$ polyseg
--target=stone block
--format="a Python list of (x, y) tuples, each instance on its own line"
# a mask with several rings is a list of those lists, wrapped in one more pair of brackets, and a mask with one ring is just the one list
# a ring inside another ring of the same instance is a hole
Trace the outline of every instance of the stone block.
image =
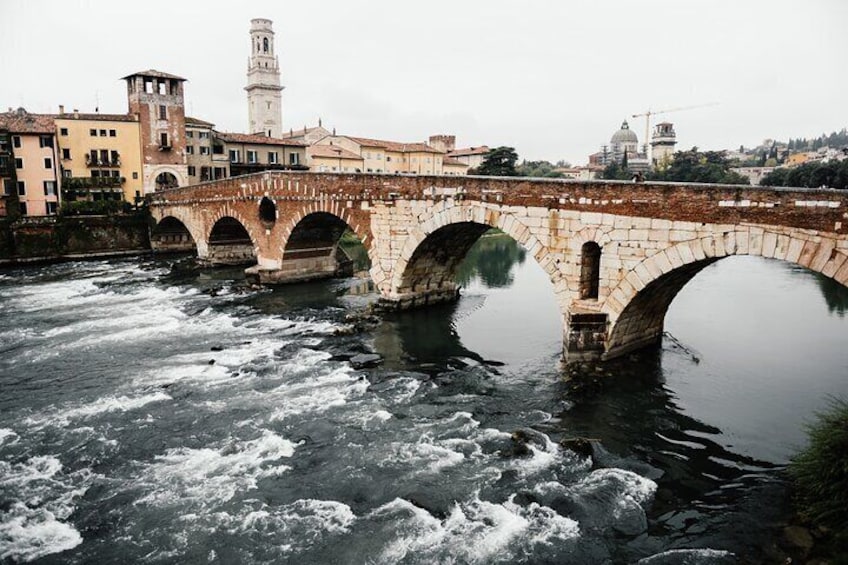
[(773, 258), (777, 241), (777, 237), (775, 233), (771, 232), (766, 232), (763, 237), (762, 250), (762, 257), (769, 258)]
[(630, 229), (628, 235), (628, 239), (631, 241), (648, 241), (649, 231), (646, 229)]

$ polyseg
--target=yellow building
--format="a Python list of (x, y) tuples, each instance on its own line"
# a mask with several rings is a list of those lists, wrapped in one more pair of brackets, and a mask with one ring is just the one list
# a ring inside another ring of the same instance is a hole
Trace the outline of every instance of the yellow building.
[(330, 135), (319, 140), (315, 145), (334, 145), (351, 152), (361, 157), (363, 162), (363, 172), (370, 173), (397, 173), (431, 175), (444, 175), (443, 164), (444, 153), (424, 143), (406, 143), (348, 136), (336, 136)]
[(60, 106), (60, 112), (55, 118), (62, 178), (62, 188), (67, 200), (124, 200), (132, 203), (143, 196), (140, 126), (136, 116), (125, 114), (86, 114), (77, 112), (65, 113)]
[(336, 145), (313, 145), (307, 148), (307, 162), (311, 171), (324, 172), (363, 172), (364, 162), (360, 155)]
[(785, 164), (785, 165), (791, 167), (799, 165), (809, 161), (810, 159), (810, 154), (806, 152), (799, 153), (790, 154)]
[(0, 114), (0, 129), (7, 130), (12, 143), (7, 158), (14, 160), (15, 176), (14, 186), (4, 187), (4, 190), (16, 190), (18, 198), (21, 216), (38, 216), (53, 215), (58, 212), (60, 200), (57, 179), (58, 169), (54, 121), (52, 115), (30, 114), (20, 107), (18, 110)]

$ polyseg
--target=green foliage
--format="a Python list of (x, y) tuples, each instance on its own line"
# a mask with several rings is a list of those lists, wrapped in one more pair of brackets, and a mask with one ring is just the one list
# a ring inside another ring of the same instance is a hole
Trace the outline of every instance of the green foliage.
[(63, 189), (74, 190), (94, 188), (112, 188), (119, 187), (125, 183), (126, 177), (67, 177), (62, 180)]
[(513, 147), (501, 146), (490, 150), (479, 167), (469, 170), (468, 175), (500, 176), (517, 176), (516, 166), (515, 166), (518, 156)]
[(671, 162), (668, 167), (661, 171), (657, 171), (647, 176), (647, 180), (678, 182), (733, 184), (750, 184), (747, 178), (730, 170), (730, 163), (724, 151), (698, 151), (697, 146), (688, 151), (680, 151), (675, 153)]
[(796, 488), (796, 499), (802, 513), (814, 523), (831, 529), (837, 538), (848, 539), (848, 401), (833, 398), (827, 411), (818, 414), (816, 421), (807, 427), (810, 440), (809, 446), (793, 458), (788, 470)]
[(810, 188), (828, 187), (843, 190), (848, 189), (848, 158), (841, 161), (817, 162), (806, 163), (793, 168), (778, 168), (761, 178), (760, 186), (780, 186)]
[(558, 166), (544, 160), (534, 161), (528, 161), (524, 160), (516, 169), (517, 176), (544, 178), (562, 178), (563, 174), (553, 170)]
[(838, 132), (833, 132), (830, 134), (824, 134), (811, 140), (805, 138), (789, 139), (789, 149), (796, 151), (807, 151), (816, 150), (824, 146), (836, 148), (841, 146), (848, 145), (848, 129), (844, 128)]
[(607, 180), (631, 180), (633, 176), (631, 172), (624, 165), (620, 165), (616, 162), (612, 162), (605, 167), (601, 174), (601, 178)]
[(468, 286), (475, 277), (479, 277), (487, 286), (494, 288), (508, 287), (513, 281), (513, 265), (518, 264), (523, 264), (526, 257), (526, 250), (508, 235), (495, 228), (487, 232), (471, 247), (462, 263), (457, 267), (455, 279), (461, 286)]
[(132, 211), (132, 205), (126, 202), (115, 200), (100, 200), (98, 201), (82, 201), (64, 202), (59, 210), (59, 216), (98, 215), (112, 215), (122, 213), (127, 213)]

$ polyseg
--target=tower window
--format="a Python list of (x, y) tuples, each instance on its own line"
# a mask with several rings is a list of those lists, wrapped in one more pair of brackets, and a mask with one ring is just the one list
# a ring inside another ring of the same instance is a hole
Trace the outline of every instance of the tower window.
[(601, 254), (601, 247), (595, 242), (591, 241), (586, 243), (582, 246), (581, 255), (580, 299), (598, 299), (599, 295), (600, 264)]
[(145, 79), (144, 82), (144, 89), (145, 93), (151, 94), (154, 92), (152, 79)]
[(164, 147), (168, 147), (170, 146), (168, 140), (168, 133), (166, 132), (161, 132), (160, 135), (160, 146), (164, 148)]
[(160, 105), (159, 108), (159, 119), (162, 120), (167, 120), (167, 109), (165, 105)]
[(266, 38), (263, 38), (263, 50), (266, 54), (269, 50), (269, 44), (267, 36)]
[(167, 93), (167, 85), (164, 81), (160, 81), (157, 83), (158, 87), (158, 93), (161, 95), (166, 95)]

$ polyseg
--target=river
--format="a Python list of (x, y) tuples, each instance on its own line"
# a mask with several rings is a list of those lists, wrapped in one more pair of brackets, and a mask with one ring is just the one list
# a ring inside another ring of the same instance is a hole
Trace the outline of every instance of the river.
[[(773, 562), (775, 541), (790, 512), (782, 468), (805, 440), (804, 425), (831, 395), (848, 395), (848, 296), (845, 289), (801, 268), (755, 258), (728, 258), (708, 267), (687, 285), (669, 309), (662, 348), (619, 359), (582, 387), (565, 380), (560, 362), (562, 329), (551, 286), (541, 268), (508, 237), (483, 237), (457, 275), (464, 288), (459, 303), (391, 315), (364, 327), (349, 317), (376, 298), (367, 281), (355, 278), (250, 291), (238, 269), (192, 270), (173, 258), (133, 258), (10, 269), (0, 272), (0, 560), (46, 563), (692, 563)], [(561, 446), (562, 440), (591, 438), (591, 457)], [(362, 352), (381, 356), (377, 366), (356, 368)]]

